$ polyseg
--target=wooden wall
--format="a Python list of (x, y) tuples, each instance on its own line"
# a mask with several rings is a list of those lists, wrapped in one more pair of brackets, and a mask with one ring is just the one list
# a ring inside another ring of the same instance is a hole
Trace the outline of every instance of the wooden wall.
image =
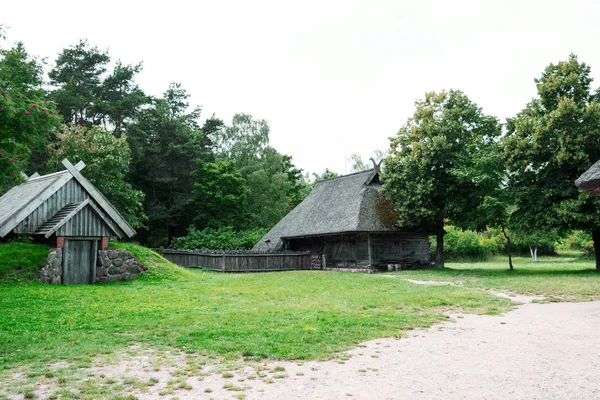
[[(101, 214), (101, 218), (88, 206), (81, 211), (56, 232), (58, 236), (90, 236), (97, 237), (114, 235), (106, 225), (102, 221), (102, 219), (111, 220), (109, 216), (104, 213), (76, 179), (71, 179), (65, 184), (21, 222), (14, 230), (15, 233), (33, 233), (48, 220), (68, 204), (80, 202), (89, 198), (91, 204), (94, 204)], [(118, 231), (120, 235), (124, 234), (115, 223), (113, 228)]]
[(113, 235), (113, 233), (103, 220), (95, 213), (89, 205), (88, 205), (79, 212), (58, 229), (56, 233), (57, 236), (64, 236), (66, 237), (73, 236), (100, 237)]
[(75, 202), (80, 202), (90, 197), (80, 184), (75, 179), (71, 179), (36, 209), (18, 225), (14, 230), (15, 233), (33, 233), (42, 225), (66, 205)]
[[(371, 247), (371, 261), (369, 257), (369, 234), (363, 233), (335, 235), (312, 238), (288, 239), (290, 249), (301, 251), (310, 251), (314, 254), (325, 254), (326, 268), (345, 268), (354, 269), (386, 264), (403, 264), (426, 263), (430, 258), (428, 237), (424, 235), (397, 233), (370, 233)], [(320, 247), (315, 243), (321, 243)]]
[(429, 261), (430, 257), (430, 247), (427, 235), (403, 234), (371, 234), (371, 240), (373, 264), (413, 264), (419, 262), (424, 263)]

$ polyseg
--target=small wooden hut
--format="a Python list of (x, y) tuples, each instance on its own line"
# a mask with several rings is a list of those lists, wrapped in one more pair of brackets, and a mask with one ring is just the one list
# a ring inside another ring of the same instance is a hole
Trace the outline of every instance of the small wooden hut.
[(316, 261), (323, 269), (370, 271), (378, 269), (399, 268), (407, 268), (429, 265), (430, 249), (427, 233), (404, 230), (396, 226), (397, 216), (389, 200), (380, 191), (381, 185), (379, 164), (374, 169), (318, 182), (307, 198), (288, 214), (263, 237), (254, 247), (253, 251), (310, 251)]
[(600, 160), (593, 165), (576, 180), (576, 184), (578, 188), (585, 191), (592, 192), (600, 194)]
[(62, 162), (66, 170), (43, 176), (32, 176), (25, 182), (11, 189), (0, 198), (0, 238), (22, 233), (33, 235), (40, 241), (44, 241), (59, 249), (60, 256), (55, 257), (61, 265), (55, 266), (59, 269), (57, 281), (65, 284), (82, 283), (91, 283), (97, 280), (96, 268), (99, 250), (107, 250), (109, 237), (121, 238), (135, 235), (135, 231), (96, 187), (87, 180), (79, 171), (86, 166), (83, 162), (73, 165), (66, 159)]

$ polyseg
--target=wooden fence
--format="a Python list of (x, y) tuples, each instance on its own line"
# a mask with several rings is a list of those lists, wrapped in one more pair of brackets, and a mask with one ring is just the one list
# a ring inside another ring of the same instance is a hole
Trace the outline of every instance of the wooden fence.
[(158, 252), (168, 260), (182, 267), (197, 268), (203, 268), (221, 272), (261, 272), (295, 270), (311, 270), (311, 252), (293, 253), (226, 253), (218, 254), (189, 251), (159, 249)]

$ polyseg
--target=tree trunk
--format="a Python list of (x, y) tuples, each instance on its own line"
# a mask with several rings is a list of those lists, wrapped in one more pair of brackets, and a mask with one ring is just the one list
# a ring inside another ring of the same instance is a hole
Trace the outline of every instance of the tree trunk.
[(595, 253), (596, 265), (596, 269), (600, 271), (600, 228), (597, 228), (592, 231), (592, 236), (594, 244)]
[(506, 234), (505, 229), (506, 228), (502, 227), (502, 232), (505, 237), (507, 240), (507, 249), (508, 253), (509, 265), (510, 270), (514, 270), (513, 269), (511, 250), (511, 244), (510, 237)]
[(435, 268), (444, 268), (444, 237), (445, 233), (444, 226), (444, 207), (439, 213), (436, 219), (436, 243), (435, 264)]

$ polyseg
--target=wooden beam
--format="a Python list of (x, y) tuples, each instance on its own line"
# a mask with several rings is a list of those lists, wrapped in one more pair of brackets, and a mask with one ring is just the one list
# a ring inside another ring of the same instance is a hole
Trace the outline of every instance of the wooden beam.
[(372, 250), (371, 235), (369, 232), (367, 235), (368, 250), (369, 266), (370, 268), (373, 264), (372, 255)]
[(62, 163), (73, 176), (84, 188), (101, 208), (111, 217), (128, 237), (132, 237), (137, 233), (114, 207), (94, 185), (90, 182), (70, 163), (68, 159), (64, 159)]
[(85, 168), (86, 164), (81, 160), (76, 164), (75, 163), (75, 168), (79, 171), (83, 170)]

